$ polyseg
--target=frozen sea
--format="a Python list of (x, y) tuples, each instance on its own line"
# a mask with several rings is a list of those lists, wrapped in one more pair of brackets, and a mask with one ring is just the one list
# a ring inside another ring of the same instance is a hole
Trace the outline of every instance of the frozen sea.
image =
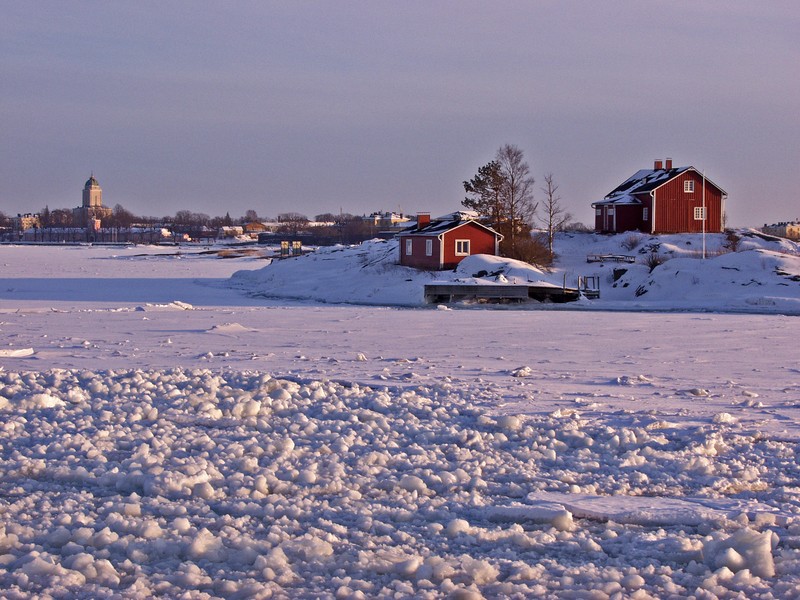
[[(0, 253), (0, 589), (7, 598), (51, 597), (322, 598), (791, 598), (800, 596), (800, 359), (797, 316), (712, 310), (671, 312), (608, 310), (551, 310), (333, 305), (243, 289), (244, 270), (256, 281), (268, 261), (258, 255), (224, 258), (196, 249), (3, 246)], [(339, 276), (342, 287), (359, 280)]]

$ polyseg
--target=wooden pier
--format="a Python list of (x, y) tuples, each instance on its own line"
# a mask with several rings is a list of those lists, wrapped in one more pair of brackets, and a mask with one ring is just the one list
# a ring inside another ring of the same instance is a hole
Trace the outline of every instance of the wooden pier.
[(614, 254), (589, 254), (587, 257), (587, 263), (601, 263), (605, 262), (628, 263), (635, 263), (636, 258), (635, 256)]
[(582, 295), (588, 298), (599, 298), (599, 282), (595, 281), (587, 282), (587, 278), (582, 278), (579, 282), (579, 288), (572, 288), (541, 284), (483, 284), (461, 283), (437, 283), (425, 285), (425, 299), (427, 303), (438, 304), (469, 300), (488, 302), (521, 302), (532, 300), (543, 302), (562, 303), (576, 301)]

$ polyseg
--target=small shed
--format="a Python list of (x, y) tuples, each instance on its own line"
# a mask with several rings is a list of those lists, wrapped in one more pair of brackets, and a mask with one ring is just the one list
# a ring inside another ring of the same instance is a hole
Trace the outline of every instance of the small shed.
[(489, 227), (478, 222), (474, 213), (457, 212), (432, 220), (429, 213), (418, 213), (416, 225), (398, 234), (400, 251), (400, 263), (405, 266), (423, 269), (437, 270), (452, 269), (467, 256), (478, 254), (498, 255), (500, 242), (503, 236)]

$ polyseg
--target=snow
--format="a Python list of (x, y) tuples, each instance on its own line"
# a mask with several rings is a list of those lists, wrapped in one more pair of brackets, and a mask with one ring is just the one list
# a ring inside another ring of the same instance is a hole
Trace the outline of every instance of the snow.
[[(751, 231), (742, 231), (739, 251), (731, 252), (726, 249), (726, 238), (723, 234), (706, 235), (706, 260), (701, 260), (703, 243), (700, 235), (649, 236), (635, 233), (612, 236), (589, 234), (561, 234), (556, 243), (558, 258), (555, 268), (548, 272), (518, 261), (483, 255), (467, 257), (454, 271), (434, 272), (420, 271), (399, 265), (397, 241), (376, 240), (354, 247), (337, 247), (323, 250), (300, 258), (275, 262), (262, 269), (251, 269), (234, 274), (232, 284), (252, 297), (313, 300), (317, 302), (388, 306), (424, 306), (424, 285), (431, 283), (508, 284), (577, 287), (579, 278), (594, 276), (600, 280), (601, 299), (565, 307), (548, 305), (549, 309), (624, 310), (676, 310), (800, 314), (800, 250), (794, 242), (766, 238)], [(593, 254), (634, 256), (636, 263), (587, 263), (586, 257)], [(651, 270), (646, 264), (651, 255), (658, 255), (664, 263)], [(542, 305), (532, 301), (528, 308), (541, 309)]]
[[(227, 259), (189, 249), (6, 246), (0, 249), (0, 584), (3, 597), (436, 598), (542, 597), (787, 598), (800, 596), (800, 402), (800, 355), (796, 345), (797, 257), (794, 245), (746, 235), (736, 253), (719, 253), (723, 239), (709, 236), (710, 259), (697, 259), (698, 237), (644, 235), (632, 252), (620, 247), (626, 236), (575, 235), (557, 240), (560, 261), (551, 273), (492, 257), (473, 257), (452, 273), (418, 273), (392, 264), (392, 242), (374, 242), (271, 263), (260, 254)], [(542, 281), (560, 286), (565, 274), (602, 275), (601, 299), (566, 305), (422, 306), (419, 284), (430, 281)], [(586, 264), (586, 253), (636, 254), (655, 245), (671, 259), (650, 272), (644, 265)], [(627, 267), (614, 289), (611, 271)]]

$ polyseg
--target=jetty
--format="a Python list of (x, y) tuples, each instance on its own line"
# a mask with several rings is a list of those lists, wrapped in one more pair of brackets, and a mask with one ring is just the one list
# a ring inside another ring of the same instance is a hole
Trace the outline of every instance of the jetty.
[(497, 283), (464, 283), (454, 282), (425, 284), (424, 289), (426, 303), (437, 304), (465, 301), (508, 303), (534, 300), (540, 302), (564, 303), (578, 300), (581, 296), (591, 299), (596, 299), (600, 297), (599, 282), (599, 277), (595, 276), (579, 277), (577, 287), (560, 286), (543, 282), (511, 284)]

